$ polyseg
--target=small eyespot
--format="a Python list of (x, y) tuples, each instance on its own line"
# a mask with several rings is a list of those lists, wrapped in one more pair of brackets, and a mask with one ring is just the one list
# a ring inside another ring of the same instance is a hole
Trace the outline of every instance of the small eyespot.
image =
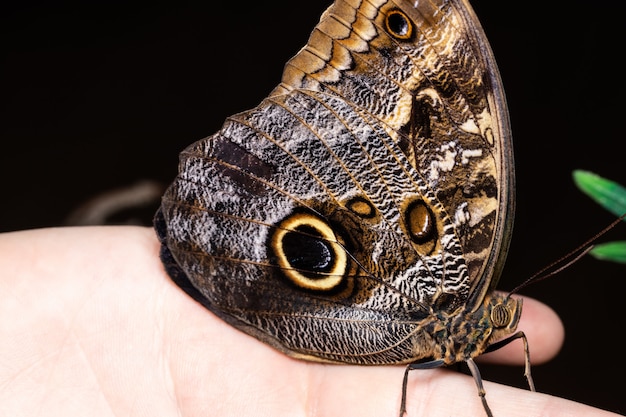
[(411, 38), (413, 34), (413, 25), (411, 21), (405, 13), (397, 9), (392, 10), (387, 14), (385, 22), (387, 32), (391, 35), (397, 39), (403, 40), (407, 40)]
[(363, 197), (358, 196), (352, 198), (346, 203), (346, 207), (352, 212), (362, 218), (367, 219), (371, 219), (375, 217), (377, 213), (375, 208), (372, 203)]
[(405, 221), (407, 230), (414, 243), (418, 244), (422, 244), (433, 241), (436, 237), (436, 227), (435, 216), (427, 205), (421, 200), (416, 200), (408, 205), (405, 212)]
[(279, 224), (270, 239), (270, 246), (283, 273), (293, 284), (301, 288), (316, 291), (332, 291), (342, 284), (348, 269), (348, 258), (345, 250), (338, 242), (337, 238), (330, 225), (317, 216), (309, 213), (294, 213)]

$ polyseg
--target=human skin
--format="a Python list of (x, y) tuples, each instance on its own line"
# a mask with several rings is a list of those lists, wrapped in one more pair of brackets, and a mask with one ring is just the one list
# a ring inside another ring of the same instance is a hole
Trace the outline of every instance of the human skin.
[[(257, 416), (288, 417), (357, 416), (396, 416), (399, 409), (404, 366), (371, 366), (325, 365), (292, 359), (228, 325), (187, 296), (167, 276), (158, 257), (159, 245), (152, 229), (136, 227), (77, 227), (43, 229), (0, 234), (0, 415), (16, 417), (57, 416)], [(485, 416), (472, 377), (447, 369), (415, 370), (409, 376), (407, 416)], [(615, 416), (615, 414), (552, 396), (485, 381), (488, 402), (495, 416)], [(551, 308), (526, 297), (520, 327), (528, 336), (533, 364), (547, 361), (557, 353), (563, 341), (563, 325)], [(483, 362), (514, 364), (524, 363), (520, 340), (484, 357)]]

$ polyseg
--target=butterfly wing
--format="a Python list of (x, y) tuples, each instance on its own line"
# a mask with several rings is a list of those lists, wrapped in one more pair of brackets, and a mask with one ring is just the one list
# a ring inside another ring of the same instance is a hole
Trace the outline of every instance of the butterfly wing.
[[(505, 97), (496, 63), (482, 28), (468, 1), (451, 1), (387, 2), (337, 2), (326, 12), (304, 49), (286, 65), (282, 83), (274, 93), (296, 88), (329, 90), (365, 109), (380, 121), (455, 220), (468, 264), (477, 302), (484, 296), (488, 278), (495, 287), (499, 273), (494, 274), (494, 265), (503, 262), (513, 217), (514, 191), (513, 156), (508, 114)], [(401, 28), (407, 27), (405, 37), (394, 36), (390, 29), (394, 22)]]
[(285, 67), (282, 83), (255, 109), (230, 117), (219, 132), (186, 148), (181, 154), (179, 175), (165, 194), (156, 223), (163, 245), (163, 258), (171, 274), (180, 285), (224, 320), (293, 356), (316, 360), (361, 364), (402, 363), (435, 355), (431, 330), (442, 318), (478, 308), (496, 277), (506, 247), (511, 209), (512, 158), (504, 97), (493, 58), (478, 22), (467, 4), (459, 1), (423, 2), (338, 0), (325, 12), (306, 45)]

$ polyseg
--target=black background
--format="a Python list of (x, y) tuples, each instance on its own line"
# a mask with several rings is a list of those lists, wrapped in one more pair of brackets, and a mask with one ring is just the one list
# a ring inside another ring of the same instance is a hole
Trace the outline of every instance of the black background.
[[(83, 2), (26, 2), (0, 7), (0, 94), (1, 182), (0, 232), (59, 225), (76, 205), (105, 190), (128, 185), (144, 178), (167, 182), (174, 178), (179, 150), (218, 129), (226, 116), (253, 107), (278, 83), (284, 63), (303, 45), (327, 2), (253, 1), (226, 2), (180, 1), (172, 4), (157, 0), (147, 3), (133, 1)], [(500, 288), (509, 289), (609, 224), (613, 217), (578, 191), (571, 180), (572, 169), (588, 169), (626, 185), (624, 153), (624, 40), (621, 3), (554, 0), (550, 2), (498, 2), (485, 0), (472, 2), (493, 47), (507, 93), (514, 137), (517, 180), (517, 212), (512, 244)], [(538, 390), (626, 414), (624, 391), (624, 298), (626, 267), (585, 258), (558, 276), (523, 291), (551, 305), (562, 317), (568, 334), (561, 354), (552, 363), (533, 367)], [(483, 377), (524, 387), (521, 370), (504, 367), (482, 366)], [(624, 238), (626, 227), (620, 225), (601, 241)]]

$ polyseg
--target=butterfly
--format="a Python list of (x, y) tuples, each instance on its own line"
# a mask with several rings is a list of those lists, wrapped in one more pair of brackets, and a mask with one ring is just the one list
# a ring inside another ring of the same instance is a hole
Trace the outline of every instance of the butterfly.
[(523, 303), (495, 289), (508, 249), (514, 206), (514, 176), (511, 137), (504, 92), (494, 58), (477, 18), (466, 0), (336, 0), (324, 13), (306, 44), (285, 66), (281, 82), (256, 108), (228, 117), (220, 131), (187, 147), (180, 155), (178, 176), (166, 191), (154, 223), (162, 245), (161, 257), (169, 274), (179, 286), (223, 320), (292, 357), (311, 361), (365, 365), (408, 364), (403, 383), (401, 416), (405, 409), (408, 370), (467, 363), (473, 375), (487, 415), (491, 415), (474, 357), (521, 337), (525, 341), (528, 379), (532, 390), (526, 336), (516, 331)]

